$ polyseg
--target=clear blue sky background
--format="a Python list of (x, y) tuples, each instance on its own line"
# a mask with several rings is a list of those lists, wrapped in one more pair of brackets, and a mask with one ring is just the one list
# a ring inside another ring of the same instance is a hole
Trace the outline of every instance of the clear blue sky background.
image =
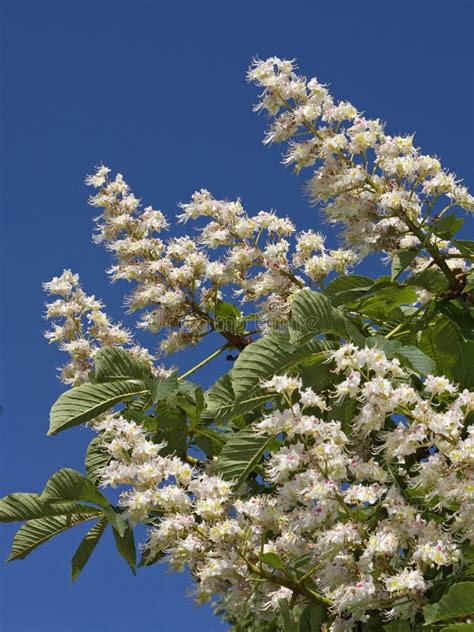
[[(250, 112), (256, 91), (244, 82), (244, 72), (253, 54), (297, 57), (303, 72), (330, 83), (337, 97), (347, 98), (370, 116), (386, 119), (391, 133), (417, 131), (417, 142), (428, 152), (438, 154), (447, 166), (473, 185), (473, 2), (442, 2), (255, 2), (1, 2), (1, 190), (3, 277), (3, 422), (1, 426), (1, 493), (39, 490), (52, 472), (65, 465), (81, 469), (89, 432), (80, 428), (46, 439), (48, 409), (61, 391), (54, 369), (63, 358), (43, 340), (41, 282), (69, 267), (80, 273), (86, 289), (104, 299), (113, 315), (119, 317), (125, 285), (110, 286), (104, 273), (108, 255), (90, 242), (93, 211), (86, 203), (88, 193), (82, 178), (100, 161), (123, 172), (138, 197), (169, 214), (197, 188), (206, 187), (217, 196), (241, 197), (250, 212), (273, 208), (290, 215), (305, 227), (317, 224), (317, 214), (306, 203), (300, 192), (303, 179), (280, 167), (278, 149), (266, 149), (260, 142), (265, 121)], [(1, 631), (104, 631), (215, 632), (225, 629), (206, 608), (197, 609), (184, 596), (190, 582), (185, 575), (165, 576), (161, 565), (146, 569), (133, 578), (107, 538), (75, 585), (69, 585), (69, 561), (82, 535), (77, 528), (34, 552), (29, 559), (1, 567), (0, 627)], [(208, 345), (178, 358), (181, 368), (187, 368), (210, 350)], [(14, 527), (1, 528), (0, 554), (6, 558)], [(217, 375), (217, 367), (198, 376), (206, 386)]]

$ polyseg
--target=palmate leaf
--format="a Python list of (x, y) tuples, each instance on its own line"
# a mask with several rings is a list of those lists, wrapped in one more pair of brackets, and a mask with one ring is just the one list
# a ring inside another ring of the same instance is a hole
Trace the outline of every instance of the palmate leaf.
[(374, 280), (369, 277), (358, 275), (341, 275), (329, 282), (325, 289), (325, 295), (329, 297), (333, 306), (336, 307), (349, 303), (363, 296), (374, 285)]
[(232, 407), (236, 400), (232, 382), (232, 370), (231, 370), (216, 381), (206, 395), (206, 414), (209, 416), (214, 416), (218, 414), (220, 410), (228, 409)]
[(160, 550), (156, 552), (151, 552), (151, 549), (145, 548), (142, 552), (140, 560), (138, 567), (151, 566), (159, 561), (165, 556), (164, 552)]
[(261, 561), (275, 569), (281, 570), (285, 569), (285, 564), (279, 555), (273, 552), (266, 553), (260, 553), (259, 557)]
[(296, 622), (294, 618), (292, 610), (290, 610), (288, 602), (286, 599), (280, 599), (278, 603), (280, 608), (281, 618), (284, 632), (298, 632), (299, 627)]
[(458, 382), (464, 387), (470, 387), (474, 385), (474, 342), (464, 340), (459, 329), (452, 320), (445, 315), (441, 315), (432, 325), (424, 330), (421, 335), (419, 345), (423, 352), (432, 357), (436, 364), (436, 372)]
[(143, 383), (139, 381), (119, 381), (101, 384), (91, 384), (87, 383), (71, 389), (60, 396), (51, 409), (49, 434), (52, 435), (58, 432), (90, 420), (113, 407), (117, 403), (127, 400), (133, 397), (145, 394), (147, 390)]
[(79, 500), (93, 503), (98, 505), (107, 519), (118, 532), (122, 536), (128, 526), (126, 522), (114, 509), (107, 499), (96, 487), (89, 479), (73, 469), (67, 468), (63, 468), (51, 476), (48, 480), (40, 498), (44, 502), (56, 502), (68, 500)]
[(108, 500), (96, 487), (90, 480), (78, 472), (70, 468), (62, 468), (51, 476), (48, 480), (40, 497), (41, 502), (57, 502), (69, 500), (79, 500), (94, 503), (106, 509), (109, 505)]
[(91, 507), (88, 513), (74, 513), (65, 515), (53, 516), (31, 520), (27, 522), (19, 529), (14, 538), (10, 554), (7, 561), (23, 559), (39, 546), (65, 530), (95, 518), (101, 515), (101, 511)]
[(111, 458), (111, 454), (101, 446), (101, 436), (96, 436), (91, 441), (87, 449), (85, 459), (85, 463), (87, 478), (95, 484), (97, 484), (99, 480), (98, 472), (110, 462)]
[(421, 287), (435, 294), (441, 294), (447, 290), (449, 286), (449, 283), (445, 275), (441, 272), (430, 268), (419, 273), (406, 280), (408, 284)]
[(411, 287), (403, 287), (393, 284), (391, 286), (383, 287), (358, 303), (356, 311), (357, 311), (377, 321), (383, 321), (391, 317), (399, 311), (401, 306), (414, 304), (418, 301), (415, 289)]
[(215, 318), (217, 331), (224, 332), (228, 332), (238, 334), (243, 333), (244, 329), (244, 323), (242, 320), (242, 313), (234, 304), (217, 299), (215, 307)]
[(150, 392), (152, 399), (152, 403), (155, 404), (159, 401), (165, 400), (171, 396), (176, 395), (179, 389), (179, 384), (177, 379), (176, 372), (166, 378), (153, 378), (150, 387)]
[(398, 358), (402, 364), (422, 375), (433, 374), (436, 370), (436, 365), (432, 358), (417, 347), (413, 345), (403, 345), (400, 341), (387, 339), (382, 336), (377, 335), (367, 339), (367, 346), (372, 347), (376, 347), (382, 350), (389, 359)]
[(295, 347), (290, 342), (287, 334), (279, 332), (273, 332), (259, 339), (244, 349), (238, 357), (233, 367), (231, 376), (232, 386), (236, 401), (250, 394), (253, 389), (259, 385), (260, 381), (266, 379), (289, 363), (295, 351)]
[(474, 614), (474, 582), (463, 582), (453, 585), (445, 595), (436, 603), (425, 606), (423, 610), (425, 619), (425, 625), (459, 618)]
[[(268, 379), (279, 372), (288, 370), (304, 360), (311, 355), (324, 352), (334, 347), (331, 343), (321, 340), (315, 340), (305, 343), (292, 343), (287, 333), (281, 332), (272, 332), (248, 346), (241, 352), (236, 361), (230, 375), (231, 382), (236, 402), (249, 397), (260, 384), (262, 380)], [(228, 381), (223, 384), (228, 387)]]
[(116, 529), (113, 529), (113, 533), (117, 549), (119, 553), (127, 563), (134, 575), (136, 574), (135, 570), (136, 564), (136, 550), (133, 531), (130, 527), (127, 527), (123, 534), (118, 533)]
[(85, 505), (81, 505), (75, 502), (60, 502), (52, 504), (41, 501), (40, 496), (34, 493), (13, 493), (0, 499), (0, 522), (8, 522), (25, 521), (45, 517), (77, 513), (89, 513), (92, 507)]
[(320, 632), (322, 625), (327, 618), (328, 614), (326, 609), (319, 605), (315, 605), (313, 606), (309, 606), (303, 611), (300, 622), (299, 632)]
[(217, 405), (213, 400), (211, 396), (208, 402), (208, 406), (203, 416), (212, 418), (218, 422), (225, 422), (236, 416), (239, 416), (251, 411), (271, 400), (273, 396), (271, 393), (265, 392), (259, 389), (255, 389), (250, 397), (239, 400), (231, 399), (225, 404)]
[(245, 481), (248, 476), (259, 462), (268, 446), (273, 439), (273, 437), (258, 435), (250, 428), (245, 428), (232, 435), (231, 437), (220, 453), (217, 460), (217, 470), (224, 480), (233, 481), (236, 488)]
[(94, 359), (95, 371), (94, 377), (96, 382), (101, 383), (112, 381), (137, 379), (142, 380), (153, 377), (150, 367), (145, 363), (138, 360), (129, 352), (123, 349), (111, 346), (107, 346), (99, 349)]
[(415, 371), (415, 372), (425, 376), (434, 373), (436, 366), (432, 359), (417, 347), (413, 345), (401, 345), (401, 347), (395, 351), (394, 356), (400, 359), (402, 363)]
[(333, 306), (329, 298), (320, 293), (307, 289), (303, 289), (298, 292), (293, 299), (292, 306), (290, 326), (290, 341), (293, 343), (302, 344), (318, 335), (325, 333), (332, 333), (342, 337), (348, 338), (346, 326), (347, 319), (341, 311)]
[(443, 217), (434, 223), (433, 232), (437, 235), (444, 239), (451, 239), (460, 229), (464, 223), (464, 218), (459, 217), (455, 214), (451, 214)]
[(74, 582), (77, 578), (90, 558), (95, 548), (102, 536), (106, 528), (108, 523), (106, 519), (102, 518), (91, 528), (81, 542), (72, 559), (71, 564), (71, 581)]
[(400, 275), (413, 261), (419, 253), (419, 249), (403, 249), (405, 250), (400, 250), (394, 253), (392, 260), (391, 269), (391, 278), (394, 282)]
[(237, 400), (233, 389), (232, 376), (232, 370), (218, 379), (206, 395), (206, 408), (203, 414), (203, 418), (211, 418), (217, 421), (226, 421), (235, 416), (241, 415), (252, 410), (268, 401), (273, 397), (271, 393), (265, 392), (258, 388), (254, 387), (248, 397)]
[(402, 621), (396, 620), (398, 621), (393, 621), (383, 626), (383, 632), (411, 632), (411, 627), (407, 621)]
[(474, 241), (470, 240), (453, 240), (454, 245), (456, 246), (463, 255), (470, 258), (474, 257)]
[(247, 346), (238, 357), (232, 370), (217, 381), (206, 394), (206, 409), (203, 416), (220, 421), (228, 420), (234, 416), (246, 413), (263, 404), (272, 398), (271, 394), (267, 393), (260, 388), (261, 381), (270, 378), (275, 374), (287, 371), (297, 365), (319, 355), (324, 356), (326, 352), (334, 348), (335, 343), (323, 340), (312, 340), (303, 345), (290, 343), (289, 334), (282, 332), (273, 332)]

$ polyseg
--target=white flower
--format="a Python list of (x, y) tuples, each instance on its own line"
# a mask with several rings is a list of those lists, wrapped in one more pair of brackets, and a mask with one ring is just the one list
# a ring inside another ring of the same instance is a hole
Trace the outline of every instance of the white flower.
[(427, 586), (422, 574), (419, 570), (413, 570), (405, 569), (400, 573), (393, 576), (386, 576), (384, 580), (386, 588), (390, 593), (405, 594), (412, 592), (423, 592), (426, 590)]
[(451, 382), (443, 376), (438, 376), (428, 375), (425, 380), (424, 385), (425, 390), (429, 393), (435, 396), (442, 395), (446, 393), (452, 394), (457, 391), (457, 387)]
[(262, 381), (262, 387), (268, 390), (273, 391), (277, 393), (285, 393), (290, 395), (296, 390), (301, 388), (302, 384), (301, 380), (297, 378), (285, 375), (275, 375), (270, 380)]

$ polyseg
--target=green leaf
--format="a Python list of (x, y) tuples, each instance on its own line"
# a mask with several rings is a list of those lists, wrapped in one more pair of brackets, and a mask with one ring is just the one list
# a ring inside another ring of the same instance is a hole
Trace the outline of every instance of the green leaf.
[(467, 273), (466, 278), (466, 284), (463, 289), (462, 292), (463, 294), (474, 291), (474, 272), (472, 269)]
[(415, 290), (410, 287), (404, 287), (394, 285), (382, 288), (358, 304), (357, 310), (373, 319), (383, 321), (389, 318), (392, 313), (397, 308), (403, 305), (410, 305), (417, 302), (417, 296)]
[(364, 335), (360, 331), (356, 325), (349, 319), (346, 322), (346, 329), (348, 337), (360, 348), (364, 348), (366, 344), (366, 339)]
[(175, 429), (162, 431), (159, 434), (159, 440), (166, 442), (165, 447), (161, 449), (160, 454), (164, 456), (176, 454), (180, 456), (184, 455), (188, 448), (189, 427), (181, 420)]
[(463, 617), (474, 614), (474, 582), (462, 582), (453, 585), (445, 595), (435, 604), (430, 604), (424, 607), (425, 626), (437, 622)]
[(352, 431), (351, 424), (354, 418), (356, 409), (356, 400), (352, 398), (346, 397), (339, 403), (333, 404), (327, 414), (328, 421), (334, 420), (341, 422), (342, 429), (347, 435)]
[(288, 603), (286, 599), (280, 599), (279, 603), (283, 625), (284, 632), (298, 632), (296, 624), (294, 620), (293, 614), (289, 608)]
[(85, 459), (85, 463), (87, 478), (91, 480), (94, 484), (98, 484), (99, 478), (98, 473), (100, 469), (108, 465), (111, 459), (111, 455), (101, 445), (101, 436), (96, 436), (91, 441), (87, 449)]
[(152, 553), (149, 549), (145, 548), (142, 552), (141, 558), (138, 567), (150, 566), (158, 562), (164, 557), (165, 553), (162, 551)]
[(53, 504), (42, 502), (39, 495), (34, 493), (14, 493), (4, 497), (0, 501), (0, 522), (8, 522), (23, 521), (45, 517), (70, 514), (75, 513), (90, 513), (91, 507), (73, 502), (62, 502)]
[(96, 382), (101, 383), (122, 380), (129, 380), (133, 379), (144, 380), (151, 377), (152, 373), (150, 367), (145, 363), (138, 360), (129, 352), (123, 349), (111, 346), (107, 346), (99, 349), (94, 359), (95, 371), (94, 377)]
[(252, 396), (247, 399), (241, 399), (237, 401), (232, 400), (225, 404), (217, 405), (211, 396), (208, 400), (205, 415), (208, 418), (212, 418), (216, 421), (223, 422), (251, 411), (272, 399), (273, 394), (256, 389), (253, 389)]
[(303, 345), (291, 344), (287, 333), (279, 332), (272, 332), (249, 345), (242, 351), (236, 361), (233, 369), (219, 379), (206, 394), (206, 409), (203, 416), (220, 421), (224, 421), (252, 410), (272, 398), (271, 394), (263, 391), (260, 387), (261, 381), (267, 379), (280, 372), (286, 371), (312, 357), (324, 355), (326, 351), (334, 348), (334, 343), (321, 340), (313, 340)]
[(387, 624), (383, 628), (384, 632), (410, 632), (411, 628), (407, 621), (402, 621), (396, 620), (398, 621), (393, 621)]
[(324, 361), (319, 361), (308, 365), (303, 364), (299, 372), (305, 388), (309, 387), (318, 393), (330, 387), (335, 381), (337, 377), (333, 370), (332, 366), (328, 363)]
[(203, 425), (201, 425), (195, 428), (194, 440), (198, 446), (200, 441), (203, 446), (207, 446), (204, 450), (209, 456), (213, 456), (219, 453), (226, 442), (223, 434)]
[(216, 330), (220, 332), (228, 332), (236, 334), (241, 334), (244, 330), (244, 325), (242, 321), (242, 313), (235, 305), (218, 299), (216, 303), (215, 310)]
[(303, 289), (296, 294), (292, 302), (290, 328), (290, 342), (300, 344), (308, 341), (315, 337), (324, 333), (331, 333), (347, 338), (346, 319), (342, 312), (333, 306), (327, 296), (317, 292), (307, 289)]
[(395, 357), (399, 359), (403, 365), (422, 375), (433, 374), (436, 369), (436, 365), (431, 357), (415, 346), (411, 345), (404, 345), (400, 342), (395, 340), (387, 339), (382, 336), (374, 336), (367, 339), (367, 346), (372, 347), (376, 347), (382, 350), (386, 355), (389, 360)]
[(395, 252), (392, 259), (391, 272), (391, 277), (392, 281), (396, 280), (401, 273), (410, 265), (419, 253), (419, 249), (406, 249)]
[(180, 381), (179, 386), (177, 402), (178, 406), (184, 410), (188, 416), (192, 424), (196, 425), (200, 421), (201, 415), (205, 405), (205, 398), (202, 388), (190, 382)]
[(451, 624), (442, 628), (439, 632), (474, 632), (474, 623), (460, 623), (456, 624)]
[(474, 339), (474, 308), (466, 309), (466, 306), (462, 300), (454, 301), (445, 300), (437, 302), (439, 311), (449, 318), (456, 327), (460, 335), (467, 340)]
[(262, 553), (259, 557), (261, 561), (274, 568), (281, 570), (285, 569), (285, 564), (281, 558), (278, 554), (271, 552), (266, 553)]
[(452, 215), (445, 216), (435, 223), (433, 227), (433, 232), (440, 237), (444, 239), (451, 239), (460, 229), (464, 223), (464, 218), (458, 216), (454, 214), (450, 214)]
[(266, 449), (273, 438), (255, 434), (251, 428), (246, 427), (233, 435), (231, 437), (220, 453), (217, 460), (217, 470), (224, 479), (228, 481), (234, 481), (236, 488), (240, 486), (246, 479), (261, 459)]
[(133, 574), (135, 575), (136, 557), (136, 550), (133, 531), (130, 527), (127, 527), (123, 534), (117, 532), (115, 528), (113, 530), (114, 537), (117, 549), (120, 554), (125, 560), (129, 566)]
[(259, 406), (272, 399), (272, 394), (255, 387), (251, 390), (250, 397), (237, 400), (233, 389), (232, 378), (232, 370), (218, 379), (206, 394), (206, 406), (203, 417), (217, 421), (226, 421), (234, 417), (250, 411)]
[[(232, 370), (232, 389), (237, 401), (250, 393), (254, 387), (258, 386), (260, 382), (289, 364), (291, 358), (296, 348), (290, 343), (286, 334), (278, 332), (273, 332), (259, 339), (245, 348), (239, 355)], [(230, 385), (227, 380), (224, 385)]]
[(300, 621), (300, 625), (299, 632), (320, 632), (322, 625), (327, 618), (327, 611), (323, 607), (319, 605), (309, 606), (303, 611)]
[(179, 389), (179, 384), (177, 379), (176, 372), (166, 378), (154, 378), (150, 386), (150, 391), (152, 398), (152, 403), (155, 404), (159, 401), (167, 400), (169, 397), (177, 394)]
[(474, 257), (474, 241), (470, 240), (453, 240), (454, 245), (457, 247), (461, 254), (467, 257)]
[(87, 533), (77, 549), (71, 561), (71, 581), (74, 582), (90, 558), (95, 548), (102, 536), (108, 523), (106, 519), (102, 518)]
[(403, 345), (394, 353), (394, 357), (399, 358), (404, 365), (412, 368), (415, 372), (425, 376), (434, 373), (436, 369), (436, 366), (432, 359), (417, 347), (412, 345)]
[(51, 503), (70, 500), (79, 500), (93, 503), (105, 508), (109, 507), (109, 503), (107, 499), (96, 487), (90, 480), (78, 472), (70, 468), (62, 468), (53, 474), (48, 480), (40, 497), (41, 502)]
[(405, 281), (410, 285), (421, 287), (432, 293), (439, 295), (443, 294), (449, 288), (449, 282), (442, 272), (430, 268), (410, 277), (410, 278)]
[[(231, 372), (231, 383), (233, 392), (235, 396), (235, 401), (246, 399), (253, 393), (253, 389), (259, 386), (262, 380), (268, 379), (279, 372), (287, 370), (301, 362), (311, 355), (321, 353), (332, 348), (332, 344), (322, 340), (311, 341), (306, 344), (298, 343), (294, 344), (290, 342), (288, 334), (281, 332), (272, 332), (244, 348), (238, 357)], [(225, 385), (225, 388), (229, 389), (229, 380), (225, 382), (220, 382), (220, 386)]]
[(19, 559), (23, 559), (39, 546), (65, 530), (92, 519), (96, 518), (101, 512), (91, 507), (89, 513), (79, 513), (35, 519), (27, 522), (18, 530), (14, 538), (10, 554), (7, 561), (11, 561)]
[(99, 505), (107, 519), (120, 533), (124, 533), (128, 523), (113, 509), (108, 500), (96, 487), (93, 482), (75, 470), (68, 468), (63, 468), (51, 476), (46, 485), (39, 499), (44, 502), (55, 502), (69, 500), (79, 500), (93, 503)]
[(145, 394), (147, 391), (142, 383), (137, 381), (120, 381), (101, 384), (91, 384), (87, 383), (71, 389), (60, 396), (51, 409), (49, 434), (52, 435), (66, 429), (90, 420), (113, 407), (117, 403), (127, 400), (135, 396)]
[(232, 370), (219, 378), (213, 385), (206, 394), (206, 411), (210, 414), (215, 414), (220, 408), (232, 406), (235, 401), (235, 394), (233, 389), (232, 376)]
[(358, 275), (341, 275), (329, 282), (325, 289), (325, 295), (329, 297), (333, 306), (337, 307), (345, 304), (350, 303), (364, 295), (373, 285), (375, 281), (369, 277)]
[(471, 387), (474, 383), (474, 342), (464, 340), (456, 324), (448, 317), (441, 315), (433, 324), (422, 332), (420, 340), (420, 348), (436, 362), (437, 373), (459, 382), (464, 387)]

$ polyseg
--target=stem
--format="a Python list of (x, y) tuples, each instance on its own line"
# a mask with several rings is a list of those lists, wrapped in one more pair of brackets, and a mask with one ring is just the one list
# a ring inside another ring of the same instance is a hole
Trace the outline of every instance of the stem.
[(393, 329), (387, 334), (385, 335), (385, 339), (389, 339), (390, 338), (398, 332), (401, 328), (405, 326), (405, 322), (401, 322)]
[(316, 566), (311, 567), (303, 576), (298, 579), (297, 584), (299, 585), (304, 584), (304, 583), (307, 579), (311, 577), (311, 575), (315, 572), (323, 565), (320, 561)]
[(252, 572), (270, 582), (287, 588), (302, 595), (310, 598), (319, 604), (325, 607), (329, 607), (332, 603), (330, 599), (311, 589), (293, 582), (281, 577), (278, 577), (264, 570), (260, 570), (255, 564), (253, 564), (243, 556), (241, 555), (242, 558)]
[[(385, 338), (388, 339), (398, 334), (402, 328), (410, 324), (415, 317), (421, 312), (425, 310), (426, 308), (425, 304), (423, 304), (406, 320), (398, 324), (395, 328), (385, 335)], [(408, 330), (401, 333), (408, 333)]]
[(457, 284), (457, 280), (451, 269), (449, 267), (436, 246), (429, 241), (429, 234), (427, 237), (420, 228), (410, 219), (402, 214), (401, 218), (407, 225), (414, 235), (418, 238), (422, 245), (426, 248), (433, 258), (435, 262), (451, 283)]
[(227, 343), (211, 354), (199, 363), (180, 376), (179, 375), (178, 380), (182, 380), (201, 368), (211, 361), (227, 349), (232, 346), (228, 343)]
[(202, 462), (198, 459), (197, 458), (187, 454), (182, 455), (182, 459), (190, 465), (192, 466), (196, 466), (202, 464)]

